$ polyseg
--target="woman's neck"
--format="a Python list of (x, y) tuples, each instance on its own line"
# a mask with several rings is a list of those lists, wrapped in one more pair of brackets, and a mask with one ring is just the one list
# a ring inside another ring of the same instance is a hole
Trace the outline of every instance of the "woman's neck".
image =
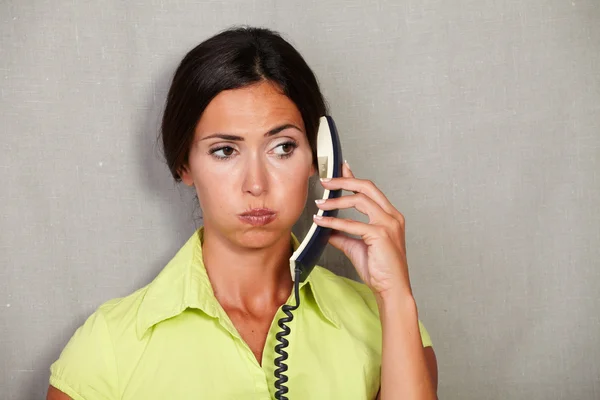
[(205, 229), (202, 248), (203, 260), (216, 297), (224, 308), (234, 308), (254, 314), (260, 311), (277, 307), (286, 301), (291, 292), (292, 282), (289, 270), (289, 258), (291, 254), (291, 232), (281, 235), (280, 239), (266, 247), (258, 249), (240, 247), (214, 231)]

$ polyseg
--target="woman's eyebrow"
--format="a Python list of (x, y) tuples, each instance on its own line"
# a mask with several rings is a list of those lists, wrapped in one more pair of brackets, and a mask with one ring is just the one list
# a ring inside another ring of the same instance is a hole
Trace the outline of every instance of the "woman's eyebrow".
[[(229, 134), (223, 133), (216, 133), (207, 136), (199, 140), (205, 140), (213, 138), (218, 138), (223, 140), (234, 141), (244, 141), (243, 137), (236, 135)], [(272, 129), (265, 133), (264, 137), (269, 137), (277, 134), (286, 129), (292, 128), (302, 132), (302, 130), (295, 125), (291, 124), (283, 124)]]
[(264, 136), (267, 137), (272, 136), (279, 133), (284, 130), (290, 128), (295, 129), (301, 132), (302, 132), (302, 130), (296, 126), (288, 123), (289, 124), (284, 124), (268, 131)]

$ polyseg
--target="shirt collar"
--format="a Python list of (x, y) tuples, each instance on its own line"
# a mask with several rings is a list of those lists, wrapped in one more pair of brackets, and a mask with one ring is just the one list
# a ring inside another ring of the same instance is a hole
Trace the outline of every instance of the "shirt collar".
[[(218, 318), (222, 309), (215, 296), (203, 262), (202, 252), (203, 226), (194, 233), (160, 273), (148, 286), (139, 308), (137, 316), (137, 332), (138, 338), (142, 337), (148, 329), (160, 322), (178, 315), (188, 308), (195, 308), (214, 318)], [(306, 280), (299, 285), (301, 289), (308, 284), (321, 314), (334, 326), (339, 327), (339, 319), (330, 306), (326, 293), (321, 293), (324, 278), (319, 268), (315, 268)], [(292, 232), (291, 242), (294, 250), (298, 248), (300, 242)]]

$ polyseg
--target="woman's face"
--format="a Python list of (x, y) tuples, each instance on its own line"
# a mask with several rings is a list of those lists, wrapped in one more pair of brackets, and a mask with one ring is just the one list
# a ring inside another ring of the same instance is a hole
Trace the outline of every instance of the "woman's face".
[[(210, 102), (197, 125), (189, 157), (189, 163), (181, 173), (184, 183), (195, 187), (203, 213), (205, 227), (242, 247), (260, 248), (269, 246), (282, 238), (283, 232), (288, 232), (301, 215), (307, 199), (309, 177), (315, 173), (310, 146), (308, 142), (302, 117), (296, 105), (271, 82), (262, 82), (248, 87), (221, 92)], [(261, 217), (243, 216), (251, 210), (271, 214)]]

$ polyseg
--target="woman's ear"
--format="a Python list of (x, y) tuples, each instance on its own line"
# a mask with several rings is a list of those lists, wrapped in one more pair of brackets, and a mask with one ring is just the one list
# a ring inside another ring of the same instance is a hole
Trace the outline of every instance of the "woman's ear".
[(191, 187), (194, 186), (193, 178), (187, 166), (182, 166), (179, 170), (178, 172), (181, 179), (186, 185)]
[(316, 168), (314, 163), (312, 163), (311, 166), (310, 172), (310, 176), (314, 176), (317, 172), (318, 174), (317, 168)]

